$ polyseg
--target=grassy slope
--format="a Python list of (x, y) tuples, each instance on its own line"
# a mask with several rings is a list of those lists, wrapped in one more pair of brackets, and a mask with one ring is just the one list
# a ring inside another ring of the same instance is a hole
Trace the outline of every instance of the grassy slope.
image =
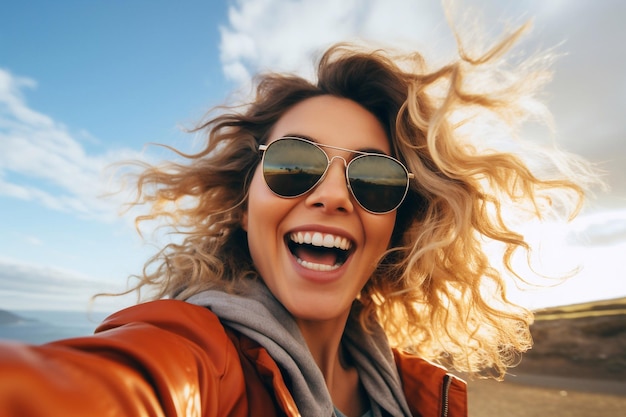
[(535, 311), (535, 319), (538, 321), (544, 320), (567, 319), (604, 316), (626, 315), (626, 297), (621, 298), (590, 302), (542, 309)]

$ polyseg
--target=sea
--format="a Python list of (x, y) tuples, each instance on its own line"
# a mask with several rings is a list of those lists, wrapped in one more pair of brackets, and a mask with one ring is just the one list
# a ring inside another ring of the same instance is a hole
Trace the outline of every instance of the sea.
[(58, 311), (36, 310), (10, 311), (21, 319), (12, 323), (0, 324), (0, 340), (9, 340), (18, 341), (30, 344), (40, 344), (61, 339), (84, 336), (92, 334), (97, 326), (110, 314), (105, 312), (81, 311)]

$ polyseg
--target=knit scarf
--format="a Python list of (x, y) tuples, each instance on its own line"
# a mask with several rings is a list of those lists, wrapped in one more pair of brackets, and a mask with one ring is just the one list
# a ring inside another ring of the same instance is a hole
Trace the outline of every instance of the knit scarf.
[[(321, 371), (315, 362), (295, 321), (291, 315), (261, 281), (251, 280), (242, 295), (231, 294), (218, 290), (210, 290), (201, 292), (189, 298), (187, 302), (206, 307), (219, 317), (223, 324), (239, 332), (253, 340), (266, 349), (291, 384), (290, 390), (302, 417), (322, 417), (335, 415), (332, 400)], [(346, 350), (352, 357), (358, 372), (360, 380), (369, 396), (374, 417), (383, 417), (383, 410), (391, 416), (411, 416), (404, 394), (396, 366), (383, 329), (377, 325), (372, 329), (372, 334), (364, 333), (358, 321), (358, 313), (362, 305), (355, 301), (346, 325), (342, 341)]]

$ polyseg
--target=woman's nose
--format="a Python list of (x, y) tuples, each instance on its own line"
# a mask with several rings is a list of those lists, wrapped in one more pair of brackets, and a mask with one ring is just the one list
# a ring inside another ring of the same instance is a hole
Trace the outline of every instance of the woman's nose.
[(306, 198), (306, 204), (312, 207), (316, 207), (321, 208), (330, 213), (338, 212), (343, 213), (353, 212), (354, 208), (352, 201), (352, 197), (347, 185), (346, 172), (346, 161), (340, 157), (333, 157), (329, 167), (324, 178), (312, 191)]

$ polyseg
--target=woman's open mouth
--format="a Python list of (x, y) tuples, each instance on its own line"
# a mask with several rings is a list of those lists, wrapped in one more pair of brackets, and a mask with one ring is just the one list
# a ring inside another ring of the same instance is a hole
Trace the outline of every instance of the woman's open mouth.
[(289, 233), (286, 237), (286, 242), (289, 249), (301, 266), (310, 270), (326, 272), (335, 270), (343, 265), (351, 254), (353, 245), (351, 241), (347, 238), (327, 233), (302, 231)]

